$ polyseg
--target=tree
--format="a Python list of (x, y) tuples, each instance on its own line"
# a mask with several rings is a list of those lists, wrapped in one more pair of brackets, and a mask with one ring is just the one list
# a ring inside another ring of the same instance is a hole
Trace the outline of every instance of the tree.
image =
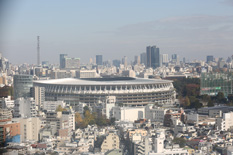
[(233, 94), (228, 94), (228, 98), (229, 102), (231, 102), (232, 104), (233, 100)]
[(75, 121), (78, 127), (82, 126), (83, 120), (81, 115), (77, 112), (76, 114), (75, 112)]
[(186, 95), (185, 99), (184, 104), (185, 107), (189, 107), (190, 105), (190, 101), (188, 97)]
[(60, 105), (58, 105), (56, 109), (57, 113), (58, 112), (66, 111), (67, 110)]
[(84, 116), (86, 111), (90, 111), (90, 110), (88, 106), (86, 106), (83, 108), (84, 112), (84, 114), (83, 112)]
[(203, 106), (202, 103), (199, 102), (199, 98), (198, 100), (195, 96), (191, 96), (189, 97), (190, 101), (190, 108), (193, 108), (198, 109), (202, 107)]
[(218, 92), (217, 97), (216, 95), (216, 100), (220, 103), (225, 103), (226, 101), (226, 99), (223, 93), (222, 92)]
[(214, 105), (213, 101), (211, 100), (209, 100), (207, 106), (209, 107), (213, 107)]
[(209, 95), (205, 94), (201, 96), (203, 101), (205, 102), (209, 102), (211, 99), (211, 97)]

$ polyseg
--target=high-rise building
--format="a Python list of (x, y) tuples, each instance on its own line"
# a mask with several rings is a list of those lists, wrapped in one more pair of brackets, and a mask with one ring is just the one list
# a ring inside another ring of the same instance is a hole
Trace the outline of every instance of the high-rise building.
[(187, 58), (183, 57), (183, 63), (186, 63), (186, 59)]
[(43, 105), (45, 100), (45, 88), (43, 87), (34, 86), (36, 87), (32, 87), (31, 90), (31, 97), (34, 97), (35, 100), (35, 104), (39, 106), (40, 109)]
[(103, 65), (103, 56), (101, 55), (96, 55), (96, 64), (99, 65)]
[(119, 60), (113, 60), (113, 66), (120, 67), (121, 61)]
[(30, 97), (30, 88), (33, 87), (33, 83), (32, 79), (33, 80), (31, 75), (14, 75), (14, 99), (16, 99), (20, 97)]
[(176, 54), (172, 54), (172, 61), (175, 65), (179, 65), (179, 56)]
[(125, 55), (122, 59), (122, 64), (125, 66), (123, 67), (127, 67), (127, 57)]
[(139, 66), (140, 62), (140, 56), (135, 56), (134, 59), (134, 65), (138, 64)]
[(214, 57), (211, 55), (210, 55), (206, 57), (206, 62), (208, 63), (209, 62), (213, 62), (214, 61)]
[(159, 48), (158, 48), (155, 46), (149, 46), (146, 48), (147, 52), (147, 67), (150, 68), (148, 67), (156, 68), (160, 66), (160, 53)]
[(168, 63), (169, 62), (168, 55), (169, 54), (162, 54), (162, 63)]
[(65, 67), (65, 58), (69, 56), (66, 54), (60, 54), (60, 69), (64, 69)]
[(150, 68), (151, 66), (151, 46), (149, 46), (147, 47), (146, 48), (147, 62), (147, 66), (146, 64), (147, 68)]
[(145, 53), (141, 53), (140, 56), (140, 60), (141, 64), (145, 64), (143, 65), (147, 66), (147, 54)]

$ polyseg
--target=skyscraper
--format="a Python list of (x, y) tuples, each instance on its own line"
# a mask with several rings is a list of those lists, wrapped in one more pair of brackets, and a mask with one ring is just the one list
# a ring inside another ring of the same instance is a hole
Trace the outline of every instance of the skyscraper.
[(146, 53), (141, 53), (140, 56), (140, 60), (141, 64), (145, 64), (143, 65), (147, 66), (147, 57)]
[(60, 54), (60, 69), (64, 69), (65, 67), (65, 58), (69, 56), (66, 54)]
[(168, 63), (169, 62), (168, 58), (168, 54), (162, 54), (162, 63)]
[(99, 65), (103, 65), (103, 56), (101, 55), (96, 55), (96, 64)]
[(206, 62), (208, 63), (209, 62), (213, 62), (214, 61), (214, 57), (211, 55), (210, 55), (206, 57)]
[(134, 65), (138, 64), (139, 66), (140, 62), (140, 56), (135, 56), (134, 59)]
[(160, 66), (160, 52), (159, 48), (158, 48), (155, 46), (149, 46), (146, 48), (147, 52), (146, 55), (147, 53), (147, 68), (152, 67), (152, 68), (156, 68)]
[(127, 65), (127, 57), (125, 55), (122, 59), (122, 63), (124, 66), (125, 68)]
[(175, 65), (179, 65), (179, 56), (176, 54), (172, 54), (172, 61)]
[(149, 68), (151, 67), (151, 46), (147, 46), (146, 49), (147, 62), (146, 67)]

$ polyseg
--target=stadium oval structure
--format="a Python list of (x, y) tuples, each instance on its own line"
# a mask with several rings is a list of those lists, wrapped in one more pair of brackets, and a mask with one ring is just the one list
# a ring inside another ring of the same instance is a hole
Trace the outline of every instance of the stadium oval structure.
[(143, 105), (151, 103), (164, 104), (170, 104), (174, 103), (176, 93), (171, 80), (156, 79), (132, 78), (126, 77), (122, 77), (120, 78), (96, 78), (86, 79), (66, 78), (62, 79), (42, 80), (34, 81), (33, 84), (34, 86), (43, 87), (45, 88), (45, 99), (49, 101), (63, 100), (71, 105), (77, 105), (79, 102), (91, 104), (93, 103), (97, 103), (102, 100), (107, 96), (116, 96), (116, 102), (131, 105)]

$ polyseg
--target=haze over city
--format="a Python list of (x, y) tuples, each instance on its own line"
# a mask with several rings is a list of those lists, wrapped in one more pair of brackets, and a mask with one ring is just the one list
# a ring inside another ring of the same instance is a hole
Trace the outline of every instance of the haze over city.
[(232, 55), (233, 49), (233, 1), (229, 0), (194, 0), (188, 1), (184, 0), (174, 1), (166, 1), (160, 0), (154, 1), (150, 0), (146, 1), (121, 1), (109, 1), (105, 0), (101, 1), (68, 1), (54, 0), (48, 1), (44, 0), (40, 1), (23, 0), (23, 1), (9, 0), (1, 1), (0, 14), (0, 51), (13, 63), (27, 63), (36, 64), (36, 54), (37, 42), (36, 37), (40, 35), (41, 57), (41, 61), (48, 61), (51, 63), (59, 63), (59, 54), (66, 53), (72, 57), (79, 57), (82, 63), (88, 62), (90, 57), (94, 58), (96, 54), (102, 54), (104, 60), (120, 59), (125, 55), (132, 61), (134, 56), (146, 51), (146, 46), (151, 45), (159, 46), (161, 54), (171, 54), (175, 53), (189, 60), (198, 59), (205, 60), (206, 55), (213, 55), (216, 57), (225, 57)]

